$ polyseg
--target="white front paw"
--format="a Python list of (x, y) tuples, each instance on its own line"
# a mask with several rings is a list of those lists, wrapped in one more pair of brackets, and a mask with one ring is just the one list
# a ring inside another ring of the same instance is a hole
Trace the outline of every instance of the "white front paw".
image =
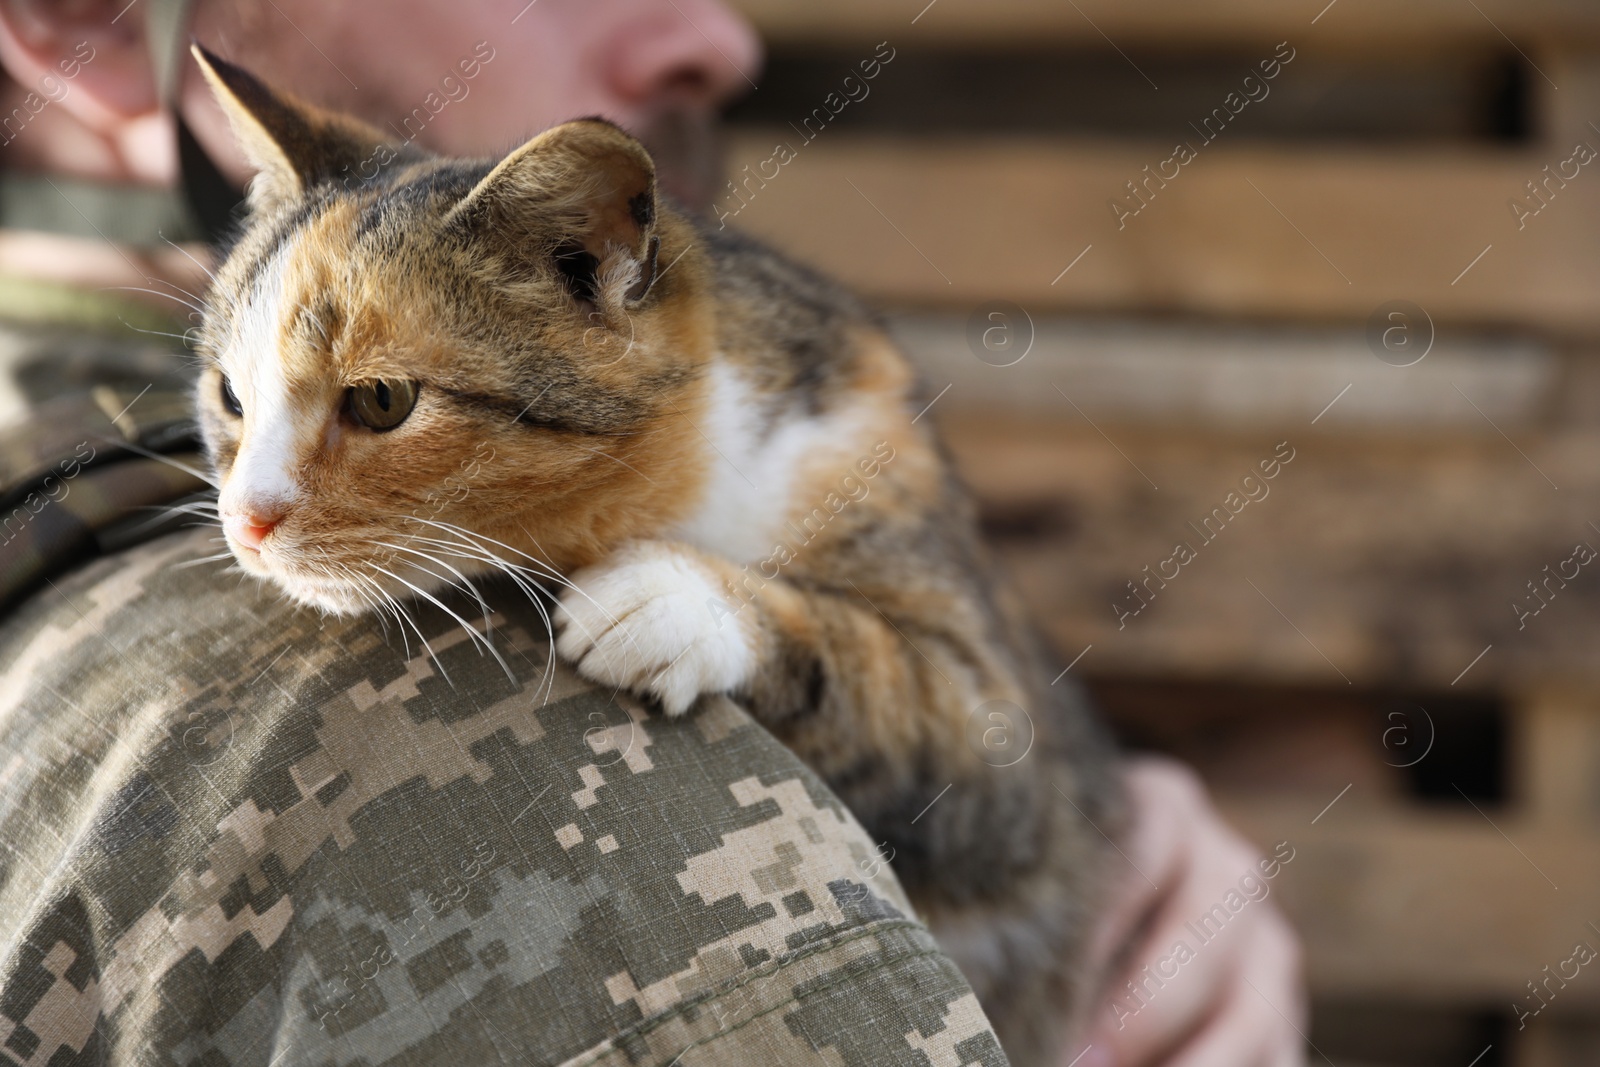
[(627, 546), (605, 562), (574, 573), (573, 586), (562, 596), (555, 620), (559, 633), (557, 650), (585, 676), (601, 683), (655, 695), (669, 716), (684, 713), (700, 695), (737, 690), (750, 679), (757, 658), (749, 626), (728, 610), (728, 593), (714, 572), (702, 561), (667, 544), (644, 541)]

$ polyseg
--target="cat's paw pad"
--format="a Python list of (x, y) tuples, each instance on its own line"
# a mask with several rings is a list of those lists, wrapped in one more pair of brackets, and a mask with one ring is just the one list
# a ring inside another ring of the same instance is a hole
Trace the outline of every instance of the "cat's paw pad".
[(573, 587), (562, 596), (556, 618), (558, 652), (590, 680), (653, 695), (670, 716), (684, 713), (700, 695), (736, 690), (749, 680), (757, 660), (749, 626), (726, 610), (729, 594), (710, 566), (690, 554), (658, 542), (637, 542), (606, 561), (573, 574)]

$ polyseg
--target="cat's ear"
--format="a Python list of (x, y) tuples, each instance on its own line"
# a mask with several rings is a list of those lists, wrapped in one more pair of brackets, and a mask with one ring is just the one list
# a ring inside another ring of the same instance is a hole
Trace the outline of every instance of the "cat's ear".
[(387, 139), (378, 131), (357, 120), (307, 105), (286, 94), (278, 93), (245, 70), (220, 58), (196, 43), (190, 48), (257, 176), (250, 187), (250, 206), (259, 210), (297, 199), (318, 182), (359, 176), (360, 169), (371, 161)]
[(647, 150), (633, 136), (603, 119), (584, 119), (563, 124), (538, 135), (503, 159), (451, 212), (449, 220), (492, 242), (511, 257), (550, 257), (578, 295), (596, 301), (610, 285), (627, 282), (619, 295), (628, 303), (642, 299), (654, 280), (659, 241), (656, 236), (657, 202), (655, 166)]

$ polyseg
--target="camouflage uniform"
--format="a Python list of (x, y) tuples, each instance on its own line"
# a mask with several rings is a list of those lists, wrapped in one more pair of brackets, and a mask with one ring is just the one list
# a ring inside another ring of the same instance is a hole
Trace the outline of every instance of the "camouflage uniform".
[(964, 979), (922, 926), (861, 828), (817, 778), (727, 699), (673, 723), (644, 715), (635, 702), (591, 687), (551, 658), (539, 608), (502, 587), (489, 626), (510, 675), (441, 610), (417, 607), (418, 635), (378, 618), (324, 619), (229, 571), (214, 525), (174, 531), (157, 506), (204, 488), (194, 476), (141, 450), (195, 464), (181, 360), (166, 350), (89, 333), (14, 327), (0, 329), (0, 607), (0, 788), (0, 1064), (158, 1063), (279, 1067), (295, 1064), (668, 1064), (1001, 1065), (1006, 1060)]

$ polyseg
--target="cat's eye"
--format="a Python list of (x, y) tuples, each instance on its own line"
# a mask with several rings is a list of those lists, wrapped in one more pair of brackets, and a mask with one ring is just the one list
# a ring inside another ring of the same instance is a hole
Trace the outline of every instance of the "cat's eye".
[(233, 390), (226, 374), (220, 376), (220, 399), (225, 410), (235, 417), (241, 417), (243, 413), (241, 404)]
[(390, 430), (402, 423), (414, 408), (418, 393), (417, 383), (409, 380), (377, 380), (352, 387), (348, 392), (348, 407), (353, 418), (362, 425), (379, 432)]

